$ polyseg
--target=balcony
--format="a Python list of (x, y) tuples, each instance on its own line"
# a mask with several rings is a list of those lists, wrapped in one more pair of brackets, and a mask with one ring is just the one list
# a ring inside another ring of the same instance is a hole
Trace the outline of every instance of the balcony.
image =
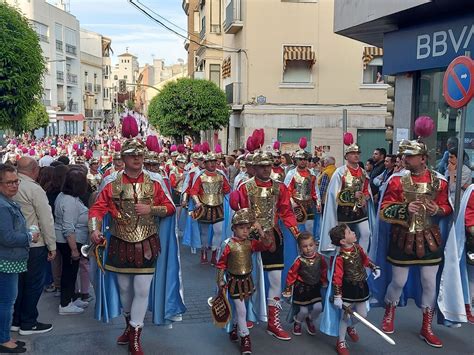
[(89, 92), (92, 92), (92, 83), (85, 83), (84, 85), (84, 89)]
[(66, 44), (66, 53), (72, 55), (76, 56), (77, 54), (77, 50), (76, 46), (68, 44)]
[(101, 91), (101, 85), (97, 84), (94, 84), (94, 92), (96, 93), (100, 93)]
[(86, 109), (84, 110), (85, 112), (85, 116), (86, 118), (90, 118), (94, 117), (93, 114), (93, 110), (91, 109)]
[(242, 110), (243, 106), (241, 100), (241, 83), (239, 82), (234, 82), (225, 86), (225, 93), (226, 95), (227, 103), (231, 105), (233, 110)]
[(64, 82), (64, 72), (62, 71), (57, 71), (56, 73), (56, 77), (58, 82)]
[(243, 24), (241, 16), (241, 0), (231, 0), (229, 4), (226, 7), (225, 19), (224, 26), (224, 30), (226, 34), (234, 34), (238, 32), (243, 28)]
[(206, 17), (204, 16), (201, 21), (200, 40), (204, 39), (204, 38), (206, 34)]
[(62, 52), (63, 50), (63, 42), (59, 40), (56, 40), (56, 50)]
[(73, 112), (78, 112), (78, 103), (73, 101), (72, 99), (68, 99), (66, 106), (66, 111)]
[(66, 80), (67, 84), (77, 85), (78, 83), (78, 79), (77, 75), (68, 73), (67, 75), (67, 79)]

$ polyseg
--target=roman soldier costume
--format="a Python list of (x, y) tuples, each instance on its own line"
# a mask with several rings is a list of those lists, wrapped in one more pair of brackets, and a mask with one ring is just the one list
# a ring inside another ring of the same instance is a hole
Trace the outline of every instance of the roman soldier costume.
[[(173, 190), (172, 194), (173, 198), (173, 202), (177, 205), (181, 205), (181, 194), (183, 193), (184, 175), (185, 172), (184, 169), (176, 166), (170, 170), (170, 183)], [(183, 155), (178, 155), (176, 161), (185, 164), (186, 162), (186, 157)]]
[(270, 177), (274, 180), (281, 182), (285, 181), (285, 171), (281, 166), (281, 159), (280, 142), (276, 141), (275, 141), (273, 145), (272, 157), (274, 159), (272, 167), (272, 172)]
[[(96, 192), (98, 189), (102, 180), (102, 176), (99, 171), (93, 171), (89, 167), (87, 175), (87, 180), (92, 192)], [(98, 160), (94, 158), (94, 159), (91, 160), (89, 164), (91, 165), (95, 164), (99, 164)]]

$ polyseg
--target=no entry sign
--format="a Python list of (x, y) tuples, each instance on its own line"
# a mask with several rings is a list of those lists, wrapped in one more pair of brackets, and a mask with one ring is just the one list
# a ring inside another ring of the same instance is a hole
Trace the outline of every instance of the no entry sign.
[(460, 108), (466, 105), (472, 98), (474, 94), (474, 64), (470, 57), (464, 56), (460, 56), (453, 60), (448, 67), (445, 73), (443, 83), (443, 94), (448, 105), (454, 108)]

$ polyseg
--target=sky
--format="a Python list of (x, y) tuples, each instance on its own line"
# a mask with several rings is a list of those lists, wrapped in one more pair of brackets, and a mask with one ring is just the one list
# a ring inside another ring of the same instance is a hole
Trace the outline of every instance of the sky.
[[(168, 31), (142, 13), (126, 0), (70, 0), (70, 13), (78, 19), (82, 28), (99, 33), (112, 39), (112, 48), (114, 52), (113, 64), (117, 63), (116, 56), (125, 52), (127, 46), (129, 52), (137, 57), (141, 67), (146, 63), (151, 64), (153, 59), (165, 59), (165, 65), (175, 64), (179, 58), (186, 60), (188, 55), (184, 49), (184, 39)], [(181, 6), (182, 0), (132, 0), (136, 3), (141, 3), (160, 15), (183, 29), (187, 29), (187, 18)], [(185, 35), (186, 31), (176, 29)]]

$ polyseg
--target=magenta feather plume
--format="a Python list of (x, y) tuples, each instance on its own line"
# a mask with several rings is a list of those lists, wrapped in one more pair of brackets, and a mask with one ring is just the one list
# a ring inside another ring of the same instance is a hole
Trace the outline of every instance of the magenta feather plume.
[(51, 148), (50, 151), (50, 156), (54, 157), (55, 156), (57, 155), (57, 149), (55, 148)]
[(178, 153), (183, 154), (181, 153), (185, 153), (185, 148), (184, 144), (178, 144), (177, 149)]
[(77, 156), (83, 156), (84, 154), (83, 150), (79, 148), (76, 152)]
[(93, 153), (92, 150), (88, 149), (85, 154), (86, 159), (88, 159), (88, 160), (92, 158), (93, 157)]
[(346, 132), (343, 137), (343, 141), (344, 145), (348, 146), (354, 143), (354, 139), (352, 133), (348, 132)]
[(24, 147), (22, 147), (21, 150), (23, 154), (26, 154), (28, 152), (28, 148)]
[(122, 135), (126, 138), (133, 138), (137, 136), (139, 131), (138, 126), (136, 120), (133, 116), (129, 115), (125, 117), (124, 118), (122, 124)]
[(415, 120), (415, 124), (414, 131), (417, 137), (425, 138), (431, 136), (435, 129), (435, 124), (431, 117), (427, 116), (420, 116)]
[(115, 152), (120, 152), (121, 150), (121, 144), (120, 142), (116, 142), (114, 148)]
[(193, 152), (195, 153), (199, 153), (201, 149), (201, 145), (199, 144), (195, 144), (193, 147)]
[(279, 150), (280, 148), (280, 143), (278, 140), (274, 142), (273, 145), (273, 149), (275, 150)]
[(32, 156), (34, 156), (36, 153), (35, 149), (30, 149), (29, 151), (29, 155)]
[(307, 146), (307, 138), (305, 137), (301, 137), (299, 141), (299, 146), (301, 149), (305, 149)]
[(206, 154), (210, 152), (210, 147), (208, 142), (206, 141), (201, 144), (201, 152), (204, 154)]
[(149, 135), (146, 140), (146, 146), (149, 151), (156, 151), (157, 147), (159, 146), (158, 139), (155, 135)]
[(249, 136), (246, 143), (246, 148), (249, 152), (253, 152), (256, 148), (255, 146), (256, 146), (254, 142), (255, 142), (255, 140), (253, 136)]
[(73, 150), (77, 151), (76, 150), (80, 147), (79, 146), (77, 143), (74, 143), (73, 146)]
[(222, 153), (222, 148), (220, 144), (216, 144), (215, 149), (215, 153)]

